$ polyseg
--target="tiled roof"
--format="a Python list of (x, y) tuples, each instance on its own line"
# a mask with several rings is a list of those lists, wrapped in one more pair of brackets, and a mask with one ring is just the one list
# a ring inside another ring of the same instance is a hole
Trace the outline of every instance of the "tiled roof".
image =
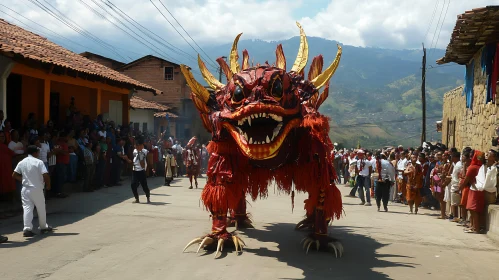
[(165, 118), (167, 116), (170, 118), (177, 118), (178, 116), (170, 112), (159, 112), (154, 114), (154, 117), (159, 118)]
[(477, 8), (457, 16), (457, 20), (448, 46), (446, 50), (445, 56), (437, 60), (437, 64), (443, 64), (453, 62), (463, 65), (468, 63), (473, 56), (486, 44), (490, 43), (499, 42), (499, 6), (488, 6), (481, 8)]
[(153, 101), (149, 101), (144, 99), (137, 96), (133, 96), (130, 100), (130, 107), (134, 109), (144, 109), (158, 111), (166, 111), (170, 110), (170, 107), (163, 105)]
[(160, 91), (148, 85), (135, 80), (127, 76), (72, 52), (52, 42), (47, 39), (15, 25), (11, 24), (0, 18), (0, 54), (12, 54), (21, 56), (24, 58), (63, 67), (79, 72), (100, 77), (123, 84), (127, 87), (139, 89), (153, 92), (161, 95)]

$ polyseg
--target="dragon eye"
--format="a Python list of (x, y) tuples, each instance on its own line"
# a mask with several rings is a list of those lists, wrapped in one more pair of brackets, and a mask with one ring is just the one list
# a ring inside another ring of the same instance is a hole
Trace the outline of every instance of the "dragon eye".
[(244, 93), (242, 88), (240, 87), (242, 86), (237, 85), (233, 93), (232, 100), (233, 102), (237, 104), (241, 103), (244, 98)]
[(274, 80), (272, 84), (271, 91), (272, 96), (276, 99), (279, 100), (282, 98), (283, 94), (283, 89), (282, 82), (280, 78), (278, 78)]

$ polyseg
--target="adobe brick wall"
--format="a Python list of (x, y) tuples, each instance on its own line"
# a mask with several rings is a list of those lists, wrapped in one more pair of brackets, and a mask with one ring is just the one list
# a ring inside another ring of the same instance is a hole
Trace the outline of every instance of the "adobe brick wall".
[[(138, 91), (137, 95), (145, 99), (155, 101), (176, 108), (179, 114), (183, 114), (182, 109), (182, 99), (189, 98), (189, 91), (184, 77), (180, 71), (179, 67), (151, 57), (150, 59), (144, 60), (132, 66), (121, 71), (124, 74), (132, 78), (142, 82), (162, 91), (164, 94), (154, 96), (150, 93)], [(167, 66), (177, 67), (174, 70), (174, 80), (164, 80), (164, 67)]]
[(484, 151), (486, 151), (492, 148), (492, 137), (495, 136), (495, 128), (499, 125), (497, 119), (498, 106), (490, 102), (485, 105), (486, 95), (486, 75), (482, 73), (481, 60), (482, 48), (474, 57), (474, 72), (473, 109), (466, 108), (466, 98), (463, 94), (463, 85), (445, 94), (443, 104), (442, 135), (442, 142), (449, 147), (453, 147), (452, 143), (447, 143), (448, 120), (455, 120), (455, 147), (459, 150), (467, 146)]

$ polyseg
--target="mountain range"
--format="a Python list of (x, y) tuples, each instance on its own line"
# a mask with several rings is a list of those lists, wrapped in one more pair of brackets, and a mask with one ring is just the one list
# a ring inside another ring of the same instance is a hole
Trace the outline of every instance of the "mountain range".
[[(329, 97), (321, 107), (320, 111), (331, 118), (331, 139), (344, 147), (354, 147), (360, 145), (367, 148), (376, 148), (395, 145), (414, 146), (420, 143), (422, 107), (421, 102), (422, 50), (397, 50), (368, 47), (358, 47), (342, 45), (343, 52), (340, 65), (331, 81)], [(438, 66), (434, 62), (445, 54), (443, 49), (427, 49), (426, 91), (427, 111), (427, 140), (439, 140), (442, 136), (436, 130), (435, 122), (441, 119), (443, 97), (444, 93), (462, 84), (464, 75), (464, 66), (449, 64)], [(251, 62), (264, 64), (267, 60), (271, 65), (275, 60), (275, 49), (278, 44), (282, 44), (288, 67), (294, 63), (300, 42), (300, 37), (294, 37), (287, 40), (272, 42), (257, 40), (241, 40), (238, 45), (240, 56), (243, 49), (248, 49)], [(315, 37), (309, 37), (309, 64), (314, 56), (322, 54), (324, 58), (325, 68), (333, 61), (336, 54), (338, 42)], [(205, 47), (204, 50), (210, 59), (215, 59), (222, 56), (230, 56), (231, 43), (219, 46)], [(306, 75), (309, 69), (307, 65), (304, 71)], [(198, 76), (199, 81), (204, 80)]]

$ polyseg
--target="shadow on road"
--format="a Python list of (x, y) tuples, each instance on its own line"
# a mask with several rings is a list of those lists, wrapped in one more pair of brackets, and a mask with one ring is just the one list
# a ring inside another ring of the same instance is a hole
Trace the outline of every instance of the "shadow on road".
[(37, 235), (33, 237), (29, 238), (24, 241), (20, 242), (14, 241), (10, 241), (10, 240), (4, 243), (0, 244), (0, 248), (10, 248), (23, 247), (41, 240), (46, 238), (50, 236), (51, 237), (57, 237), (70, 236), (79, 235), (79, 233), (61, 233), (53, 232), (53, 233), (41, 235)]
[[(73, 193), (68, 198), (62, 199), (52, 199), (47, 201), (47, 221), (49, 225), (55, 228), (78, 222), (83, 219), (93, 215), (107, 208), (127, 200), (132, 201), (133, 195), (130, 187), (130, 183), (127, 179), (122, 186), (101, 189), (90, 193)], [(0, 220), (0, 234), (10, 234), (17, 233), (22, 236), (23, 220), (22, 214), (5, 220)], [(148, 178), (149, 187), (152, 191), (151, 196), (157, 195), (168, 196), (167, 194), (154, 194), (154, 189), (164, 187), (162, 183), (163, 178), (157, 177), (155, 178)], [(44, 238), (45, 235), (29, 239), (24, 242), (17, 242), (15, 247), (25, 246), (36, 242)], [(158, 202), (152, 199), (151, 206), (164, 206), (170, 203), (162, 202)], [(35, 215), (33, 222), (34, 229), (38, 229), (38, 219)], [(139, 186), (139, 193), (141, 200), (146, 200), (141, 188)], [(70, 234), (60, 234), (54, 233), (46, 236), (53, 236), (72, 235)], [(75, 232), (73, 235), (79, 234)], [(0, 248), (5, 247), (0, 245)], [(13, 244), (12, 242), (6, 244)], [(142, 204), (146, 205), (143, 201)]]
[(356, 227), (340, 227), (336, 226), (330, 227), (331, 235), (340, 240), (345, 248), (345, 252), (342, 258), (336, 259), (333, 253), (310, 251), (308, 255), (304, 251), (300, 242), (307, 233), (294, 230), (295, 225), (287, 223), (277, 223), (266, 226), (263, 230), (259, 229), (248, 229), (243, 231), (248, 237), (256, 239), (261, 242), (276, 242), (279, 250), (273, 251), (263, 247), (259, 248), (251, 248), (250, 244), (245, 250), (246, 253), (252, 253), (259, 256), (273, 258), (288, 265), (299, 269), (303, 271), (304, 279), (367, 279), (371, 280), (386, 279), (391, 279), (386, 275), (376, 271), (374, 269), (393, 267), (415, 268), (415, 264), (396, 261), (392, 259), (411, 258), (407, 256), (398, 255), (378, 254), (377, 250), (387, 245), (382, 244), (368, 236), (355, 233)]

